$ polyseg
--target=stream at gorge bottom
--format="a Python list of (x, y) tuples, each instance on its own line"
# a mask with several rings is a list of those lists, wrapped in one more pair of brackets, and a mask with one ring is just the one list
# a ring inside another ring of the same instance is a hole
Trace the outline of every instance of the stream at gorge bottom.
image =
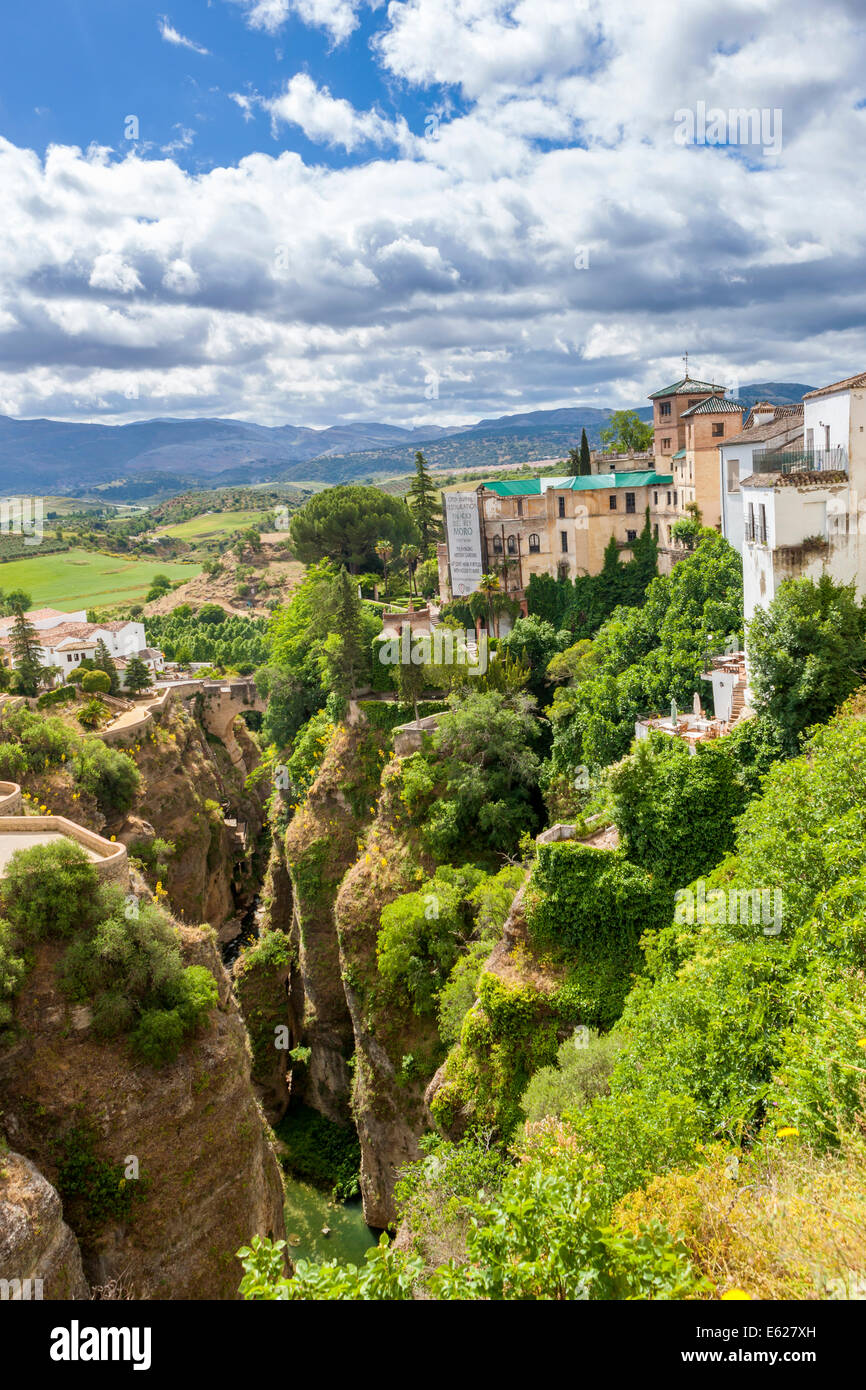
[[(377, 1243), (378, 1235), (365, 1224), (361, 1199), (357, 1198), (343, 1203), (335, 1202), (328, 1193), (306, 1182), (284, 1174), (286, 1196), (284, 1205), (287, 1239), (287, 1252), (293, 1260), (304, 1259), (319, 1263), (336, 1260), (342, 1263), (363, 1264), (365, 1250)], [(323, 1226), (329, 1228), (331, 1233), (328, 1237), (321, 1234)]]

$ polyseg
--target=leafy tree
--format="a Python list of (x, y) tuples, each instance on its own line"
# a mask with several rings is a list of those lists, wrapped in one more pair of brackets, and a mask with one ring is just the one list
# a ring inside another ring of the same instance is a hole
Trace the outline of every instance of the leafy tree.
[(131, 693), (137, 693), (152, 686), (152, 678), (149, 668), (138, 656), (133, 656), (128, 662), (125, 672), (125, 687)]
[(428, 767), (428, 779), (417, 799), (409, 802), (414, 819), (422, 823), (422, 835), (438, 858), (446, 858), (467, 846), (506, 851), (513, 850), (522, 832), (538, 824), (533, 797), (541, 764), (535, 749), (539, 728), (533, 716), (534, 700), (526, 694), (484, 691), (468, 695), (442, 716), (433, 735), (429, 759), (416, 755), (420, 763)]
[(602, 428), (600, 435), (603, 447), (613, 452), (619, 453), (646, 451), (652, 447), (653, 439), (653, 426), (642, 421), (636, 411), (628, 410), (613, 411), (608, 425)]
[(293, 515), (290, 522), (290, 533), (295, 553), (300, 560), (309, 563), (327, 558), (337, 565), (345, 565), (350, 572), (376, 567), (376, 541), (388, 541), (397, 551), (405, 543), (418, 543), (420, 538), (417, 525), (406, 503), (371, 486), (339, 485), (318, 493)]
[(636, 742), (633, 753), (610, 769), (606, 778), (613, 794), (612, 811), (624, 850), (631, 860), (676, 887), (683, 887), (711, 869), (734, 846), (734, 824), (749, 798), (738, 773), (740, 768), (725, 738), (697, 745), (693, 754), (681, 740), (654, 732), (648, 739)]
[(547, 689), (548, 679), (548, 667), (555, 654), (562, 650), (568, 642), (568, 634), (563, 631), (557, 631), (551, 624), (535, 616), (518, 618), (510, 632), (499, 641), (496, 654), (509, 654), (513, 660), (526, 662), (530, 669), (529, 688), (536, 698), (542, 698)]
[(436, 500), (436, 488), (431, 478), (424, 454), (419, 449), (415, 456), (415, 474), (409, 490), (407, 501), (416, 522), (421, 539), (422, 550), (425, 556), (431, 544), (440, 538), (442, 531), (442, 524), (439, 507)]
[(100, 669), (91, 669), (84, 672), (81, 681), (81, 687), (84, 692), (94, 694), (109, 694), (111, 689), (111, 680), (108, 673)]
[(425, 598), (435, 597), (439, 591), (439, 573), (438, 562), (435, 558), (421, 561), (416, 570), (416, 583), (421, 595)]
[(768, 719), (788, 753), (796, 752), (801, 734), (809, 726), (826, 720), (863, 679), (866, 651), (863, 611), (856, 601), (854, 585), (837, 584), (825, 572), (816, 582), (806, 578), (785, 581), (768, 609), (758, 608), (749, 626), (747, 638), (752, 690), (756, 709)]
[(32, 599), (30, 594), (23, 590), (19, 589), (10, 591), (4, 598), (0, 599), (0, 610), (6, 616), (29, 612), (32, 607)]

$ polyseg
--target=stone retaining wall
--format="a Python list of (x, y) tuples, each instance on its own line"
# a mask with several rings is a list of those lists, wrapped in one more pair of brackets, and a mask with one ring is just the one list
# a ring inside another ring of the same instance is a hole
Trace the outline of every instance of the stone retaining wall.
[(21, 814), (23, 807), (23, 801), (20, 786), (13, 783), (0, 781), (0, 817), (14, 816)]
[(117, 883), (126, 889), (129, 885), (129, 867), (126, 847), (120, 843), (113, 843), (64, 817), (51, 815), (41, 816), (8, 815), (0, 819), (0, 834), (18, 832), (30, 833), (51, 832), (63, 835), (90, 850), (99, 857), (93, 863), (101, 880)]

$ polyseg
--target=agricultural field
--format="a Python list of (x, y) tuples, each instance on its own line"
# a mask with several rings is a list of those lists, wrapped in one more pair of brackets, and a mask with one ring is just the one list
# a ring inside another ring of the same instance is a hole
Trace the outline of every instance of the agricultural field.
[(181, 540), (191, 543), (218, 539), (227, 536), (236, 531), (253, 528), (258, 529), (271, 514), (265, 511), (243, 510), (205, 513), (160, 529), (158, 535)]
[(34, 608), (48, 606), (67, 611), (100, 606), (143, 602), (155, 575), (166, 574), (173, 583), (193, 579), (200, 571), (200, 566), (190, 564), (161, 562), (157, 559), (139, 561), (78, 549), (67, 551), (11, 561), (0, 566), (0, 587), (7, 593), (14, 589), (23, 589), (31, 595)]

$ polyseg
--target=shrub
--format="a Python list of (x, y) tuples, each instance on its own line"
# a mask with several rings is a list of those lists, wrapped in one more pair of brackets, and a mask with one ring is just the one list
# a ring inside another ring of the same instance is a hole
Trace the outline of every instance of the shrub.
[(532, 1077), (522, 1100), (528, 1122), (536, 1122), (550, 1115), (559, 1117), (567, 1111), (580, 1108), (596, 1096), (606, 1094), (610, 1076), (623, 1042), (614, 1034), (600, 1035), (593, 1029), (588, 1038), (581, 1034), (570, 1037), (559, 1048), (556, 1067), (541, 1068)]
[(97, 899), (98, 877), (94, 866), (80, 846), (66, 839), (17, 851), (11, 858), (0, 886), (0, 897), (6, 918), (23, 940), (29, 944), (50, 936), (69, 936), (94, 922), (100, 906)]
[(156, 1068), (166, 1065), (176, 1059), (183, 1041), (184, 1033), (183, 1023), (175, 1010), (150, 1009), (143, 1012), (130, 1038), (131, 1047), (135, 1056)]
[(94, 694), (106, 694), (110, 692), (111, 686), (110, 676), (105, 672), (99, 669), (86, 671), (81, 681), (81, 687), (84, 692)]
[(77, 784), (94, 796), (100, 809), (107, 814), (122, 814), (128, 811), (133, 804), (141, 783), (141, 776), (133, 759), (119, 750), (110, 748), (98, 739), (90, 739), (83, 743), (73, 760), (73, 774)]

